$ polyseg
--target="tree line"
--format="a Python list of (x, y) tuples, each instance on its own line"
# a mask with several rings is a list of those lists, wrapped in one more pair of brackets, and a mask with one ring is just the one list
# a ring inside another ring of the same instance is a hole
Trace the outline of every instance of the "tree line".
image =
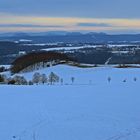
[[(46, 74), (40, 74), (39, 72), (35, 72), (33, 75), (31, 80), (27, 81), (25, 77), (24, 76), (16, 75), (12, 77), (8, 77), (5, 75), (0, 75), (0, 84), (16, 85), (38, 85), (42, 84), (53, 85), (57, 83), (61, 84), (62, 86), (64, 83), (64, 82), (63, 78), (60, 78), (56, 73), (52, 72), (47, 76)], [(71, 84), (73, 84), (75, 80), (75, 78), (73, 77), (71, 77)]]
[(65, 54), (56, 52), (48, 52), (42, 51), (44, 52), (40, 51), (42, 52), (33, 52), (26, 55), (22, 56), (18, 58), (12, 63), (11, 72), (13, 74), (18, 73), (24, 69), (28, 67), (36, 64), (41, 62), (44, 63), (48, 62), (55, 61), (56, 64), (63, 60), (64, 61), (72, 61), (72, 59)]

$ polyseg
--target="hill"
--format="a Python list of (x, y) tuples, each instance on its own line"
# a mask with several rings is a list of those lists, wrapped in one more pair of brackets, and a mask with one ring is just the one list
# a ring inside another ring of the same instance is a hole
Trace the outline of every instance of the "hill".
[[(84, 139), (93, 140), (93, 139), (100, 140), (114, 140), (118, 139), (123, 140), (133, 140), (131, 139), (140, 140), (140, 117), (140, 111), (139, 107), (140, 103), (139, 85), (140, 73), (139, 69), (118, 69), (110, 67), (82, 69), (64, 65), (60, 65), (36, 71), (37, 72), (49, 74), (52, 71), (64, 79), (64, 85), (60, 85), (60, 83), (56, 85), (49, 85), (19, 86), (10, 86), (0, 85), (0, 92), (1, 90), (0, 99), (0, 113), (1, 119), (0, 132), (1, 130), (0, 137), (2, 139), (17, 139), (26, 140), (37, 139), (42, 140), (47, 139), (56, 140), (86, 140)], [(30, 79), (35, 72), (31, 72), (30, 73), (26, 73), (22, 74), (27, 78)], [(70, 80), (71, 76), (75, 76), (75, 81), (72, 85)], [(109, 75), (111, 78), (110, 84), (107, 79)], [(135, 77), (137, 77), (137, 81), (132, 80)], [(126, 82), (122, 81), (126, 78)]]
[(73, 33), (67, 32), (50, 32), (46, 33), (17, 33), (1, 34), (0, 36), (0, 40), (7, 40), (16, 41), (22, 39), (31, 40), (35, 43), (45, 43), (56, 42), (73, 43), (80, 43), (78, 42), (85, 43), (101, 43), (118, 42), (135, 42), (139, 42), (140, 40), (140, 34), (125, 34), (111, 35), (103, 33), (94, 33), (94, 32), (82, 34), (83, 33), (71, 32)]
[(62, 63), (62, 61), (66, 62), (68, 61), (72, 61), (72, 59), (71, 59), (65, 54), (54, 52), (48, 52), (42, 51), (40, 52), (33, 52), (26, 55), (24, 55), (20, 57), (17, 58), (12, 64), (11, 71), (13, 74), (16, 73), (20, 72), (26, 69), (30, 70), (35, 69), (38, 67), (47, 67), (51, 65), (56, 65), (60, 63)]

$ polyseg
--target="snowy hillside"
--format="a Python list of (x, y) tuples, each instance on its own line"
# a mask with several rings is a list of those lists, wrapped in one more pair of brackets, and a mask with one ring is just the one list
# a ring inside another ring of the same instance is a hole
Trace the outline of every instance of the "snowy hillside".
[(122, 83), (122, 82), (125, 78), (127, 81), (127, 82), (131, 83), (135, 82), (132, 80), (136, 77), (138, 79), (140, 79), (140, 69), (138, 68), (134, 68), (123, 69), (113, 68), (113, 66), (102, 67), (86, 68), (79, 68), (71, 66), (65, 65), (58, 65), (53, 67), (45, 68), (40, 70), (27, 73), (20, 74), (20, 75), (25, 77), (27, 80), (31, 80), (33, 76), (34, 73), (37, 72), (42, 73), (40, 74), (46, 73), (44, 74), (49, 75), (51, 71), (52, 72), (56, 73), (59, 77), (64, 79), (64, 83), (67, 84), (71, 84), (71, 77), (74, 77), (75, 79), (75, 84), (95, 84), (105, 84), (109, 82), (107, 80), (109, 76), (111, 78), (111, 82), (116, 83)]
[[(19, 86), (12, 86), (0, 85), (0, 139), (5, 140), (68, 140), (140, 140), (140, 96), (139, 92), (140, 88), (140, 69), (116, 69), (111, 67), (85, 68), (85, 69), (61, 65), (50, 68), (37, 71), (39, 72), (48, 74), (53, 71), (63, 78), (66, 85), (49, 85)], [(31, 79), (34, 72), (22, 74), (28, 79)], [(75, 81), (73, 85), (71, 85), (70, 77), (75, 77)], [(111, 77), (111, 83), (108, 82), (108, 77)], [(136, 77), (137, 81), (134, 81), (134, 77)], [(126, 82), (122, 82), (125, 78)]]

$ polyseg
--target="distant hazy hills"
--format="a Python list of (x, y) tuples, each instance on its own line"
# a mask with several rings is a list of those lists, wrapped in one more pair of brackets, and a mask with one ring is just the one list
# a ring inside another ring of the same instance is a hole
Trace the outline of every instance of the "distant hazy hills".
[(78, 32), (74, 32), (56, 31), (50, 31), (52, 32), (34, 33), (24, 33), (20, 32), (12, 33), (0, 33), (0, 40), (13, 40), (13, 41), (21, 39), (25, 39), (32, 40), (34, 42), (42, 43), (51, 42), (63, 42), (68, 43), (66, 42), (75, 43), (79, 42), (84, 43), (108, 43), (115, 42), (128, 43), (126, 42), (136, 43), (140, 42), (140, 34), (125, 34), (111, 35), (103, 33), (96, 33), (92, 32), (83, 34), (83, 33)]

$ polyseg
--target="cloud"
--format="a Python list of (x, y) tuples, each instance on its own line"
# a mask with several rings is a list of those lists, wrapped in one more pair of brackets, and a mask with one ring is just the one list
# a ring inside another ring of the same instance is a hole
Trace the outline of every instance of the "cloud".
[(112, 27), (112, 25), (111, 24), (101, 23), (78, 23), (77, 26), (88, 27)]
[(134, 31), (139, 32), (140, 28), (140, 19), (133, 19), (107, 18), (89, 18), (61, 17), (57, 17), (39, 16), (35, 16), (27, 15), (29, 16), (23, 15), (14, 15), (6, 13), (0, 13), (0, 23), (0, 31), (4, 32), (15, 31), (31, 31), (35, 32), (46, 31), (55, 31), (59, 30), (66, 31), (97, 31), (103, 32), (110, 31), (115, 32), (120, 31), (124, 32), (129, 31)]
[(21, 27), (26, 28), (59, 28), (64, 26), (56, 25), (41, 25), (27, 24), (0, 24), (0, 27), (7, 27), (5, 28), (10, 27), (14, 27), (21, 28), (19, 27), (23, 28)]

